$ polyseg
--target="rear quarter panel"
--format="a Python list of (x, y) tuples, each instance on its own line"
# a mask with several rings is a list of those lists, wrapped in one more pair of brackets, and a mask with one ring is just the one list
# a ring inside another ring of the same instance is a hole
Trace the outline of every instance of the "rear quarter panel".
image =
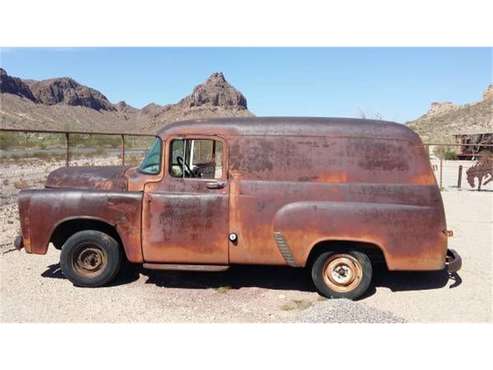
[(357, 241), (374, 244), (383, 252), (389, 270), (438, 270), (444, 267), (447, 242), (440, 210), (435, 207), (399, 204), (385, 204), (346, 202), (296, 202), (285, 206), (277, 212), (274, 221), (274, 230), (283, 235), (298, 266), (304, 266), (312, 247), (321, 241), (331, 240), (336, 241)]

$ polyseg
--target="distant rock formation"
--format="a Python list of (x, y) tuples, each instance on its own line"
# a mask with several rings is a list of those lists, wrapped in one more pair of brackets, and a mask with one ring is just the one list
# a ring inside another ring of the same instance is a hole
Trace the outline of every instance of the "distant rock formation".
[(493, 84), (490, 84), (487, 88), (483, 94), (483, 100), (489, 100), (487, 101), (493, 100)]
[(114, 106), (118, 111), (126, 113), (133, 113), (138, 111), (138, 109), (133, 107), (129, 105), (124, 101), (117, 102)]
[(454, 135), (463, 134), (493, 133), (493, 85), (489, 85), (483, 94), (483, 99), (476, 103), (461, 105), (454, 104), (450, 102), (432, 103), (431, 108), (424, 115), (413, 121), (407, 122), (408, 126), (419, 134), (425, 142), (454, 143)]
[(430, 108), (426, 114), (428, 116), (429, 116), (437, 114), (442, 114), (459, 108), (459, 106), (454, 104), (451, 102), (433, 102)]
[(37, 81), (30, 84), (30, 88), (37, 102), (48, 105), (53, 105), (62, 103), (73, 106), (82, 106), (97, 110), (101, 110), (112, 111), (117, 109), (103, 94), (96, 90), (80, 84), (70, 78), (57, 78), (40, 81)]
[(57, 78), (39, 81), (22, 79), (9, 76), (5, 70), (0, 69), (0, 78), (1, 98), (0, 127), (60, 129), (119, 132), (124, 131), (153, 133), (159, 128), (166, 124), (177, 120), (216, 117), (252, 116), (247, 107), (247, 101), (244, 95), (228, 83), (222, 73), (214, 73), (203, 83), (196, 86), (190, 94), (175, 104), (160, 105), (152, 102), (139, 110), (123, 101), (113, 104), (99, 91), (83, 85), (70, 78)]
[(154, 116), (161, 112), (161, 111), (163, 107), (155, 103), (150, 103), (143, 107), (140, 111), (143, 115)]
[(241, 109), (247, 109), (247, 101), (243, 94), (230, 85), (226, 80), (223, 73), (213, 73), (204, 83), (195, 87), (191, 95), (188, 96), (181, 100), (178, 104), (184, 107), (198, 107), (206, 105), (226, 108)]
[(0, 68), (0, 93), (7, 93), (19, 96), (30, 100), (34, 102), (36, 99), (33, 95), (28, 85), (24, 81), (19, 78), (9, 76), (4, 69)]

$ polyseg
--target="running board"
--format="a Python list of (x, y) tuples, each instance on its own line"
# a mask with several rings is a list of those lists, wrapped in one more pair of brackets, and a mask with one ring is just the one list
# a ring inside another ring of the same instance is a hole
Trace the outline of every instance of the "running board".
[(166, 270), (187, 271), (191, 271), (214, 272), (219, 272), (228, 270), (230, 266), (224, 265), (198, 265), (176, 264), (166, 264), (148, 263), (144, 263), (142, 268), (157, 270)]

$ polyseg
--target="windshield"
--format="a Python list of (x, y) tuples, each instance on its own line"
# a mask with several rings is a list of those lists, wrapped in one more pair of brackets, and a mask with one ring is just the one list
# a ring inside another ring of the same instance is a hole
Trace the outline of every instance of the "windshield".
[(146, 154), (144, 159), (138, 168), (142, 172), (146, 174), (157, 174), (160, 172), (161, 162), (161, 138), (156, 138), (151, 147)]

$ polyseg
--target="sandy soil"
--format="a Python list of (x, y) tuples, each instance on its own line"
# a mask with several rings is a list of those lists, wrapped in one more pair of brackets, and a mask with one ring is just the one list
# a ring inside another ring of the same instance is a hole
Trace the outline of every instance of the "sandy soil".
[[(95, 289), (75, 288), (60, 272), (58, 262), (59, 252), (51, 248), (46, 256), (28, 255), (24, 252), (9, 251), (18, 228), (15, 201), (16, 187), (11, 184), (19, 181), (19, 173), (29, 185), (41, 184), (43, 177), (50, 171), (40, 165), (16, 172), (16, 168), (1, 171), (2, 196), (0, 210), (0, 247), (3, 252), (0, 258), (1, 283), (0, 290), (0, 320), (4, 322), (488, 322), (492, 321), (492, 297), (493, 191), (458, 190), (448, 185), (442, 193), (446, 209), (448, 228), (455, 231), (449, 245), (463, 256), (463, 269), (451, 279), (445, 272), (412, 273), (377, 271), (374, 280), (375, 287), (362, 299), (356, 302), (323, 299), (315, 292), (305, 270), (265, 267), (235, 267), (222, 273), (158, 272), (136, 268), (125, 271), (113, 286)], [(453, 184), (456, 180), (447, 178), (447, 183)], [(3, 179), (9, 179), (9, 186), (3, 183)], [(453, 168), (449, 173), (456, 176)]]

